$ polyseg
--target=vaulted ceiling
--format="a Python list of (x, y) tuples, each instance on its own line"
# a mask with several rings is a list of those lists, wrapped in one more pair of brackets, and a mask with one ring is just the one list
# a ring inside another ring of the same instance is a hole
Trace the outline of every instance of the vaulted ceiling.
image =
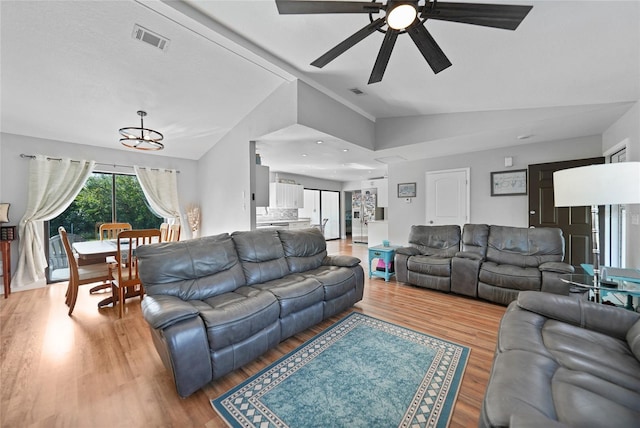
[[(320, 70), (308, 64), (370, 21), (367, 15), (279, 15), (274, 0), (244, 1), (38, 1), (1, 1), (1, 131), (5, 132), (120, 149), (118, 127), (139, 125), (137, 110), (146, 110), (145, 126), (164, 132), (166, 149), (158, 154), (196, 160), (282, 83), (300, 79), (376, 122), (376, 151), (367, 150), (313, 129), (296, 127), (267, 136), (255, 136), (263, 159), (272, 169), (345, 181), (385, 174), (385, 161), (452, 154), (464, 151), (601, 134), (640, 97), (640, 4), (635, 1), (491, 1), (497, 3), (534, 5), (531, 11), (516, 31), (429, 20), (424, 24), (454, 65), (435, 75), (407, 35), (399, 36), (382, 82), (366, 85), (384, 35), (374, 33)], [(164, 52), (131, 37), (136, 24), (170, 40)], [(422, 121), (430, 125), (425, 132), (389, 137), (384, 130)]]

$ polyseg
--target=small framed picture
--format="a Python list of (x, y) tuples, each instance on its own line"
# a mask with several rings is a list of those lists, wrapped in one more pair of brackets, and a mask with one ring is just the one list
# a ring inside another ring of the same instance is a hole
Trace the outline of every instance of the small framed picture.
[(491, 196), (527, 195), (527, 169), (508, 171), (495, 172), (491, 172)]
[(412, 183), (399, 183), (398, 186), (398, 198), (416, 197), (416, 183), (414, 182)]

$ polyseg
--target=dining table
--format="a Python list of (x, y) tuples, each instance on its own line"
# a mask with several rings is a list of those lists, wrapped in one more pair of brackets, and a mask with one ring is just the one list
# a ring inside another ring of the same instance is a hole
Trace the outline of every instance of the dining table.
[[(90, 241), (80, 241), (72, 243), (72, 247), (78, 256), (78, 265), (80, 266), (98, 263), (105, 263), (108, 257), (115, 257), (117, 253), (117, 240), (92, 240)], [(112, 294), (98, 303), (99, 308), (115, 304), (117, 301)], [(140, 296), (141, 289), (135, 289), (127, 290), (125, 298)]]

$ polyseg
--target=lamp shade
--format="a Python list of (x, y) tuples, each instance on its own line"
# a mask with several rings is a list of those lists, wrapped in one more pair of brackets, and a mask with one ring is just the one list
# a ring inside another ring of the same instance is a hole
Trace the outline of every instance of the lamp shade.
[(557, 171), (553, 173), (554, 193), (554, 202), (556, 207), (605, 205), (620, 204), (635, 204), (640, 203), (640, 162), (621, 162), (586, 166)]

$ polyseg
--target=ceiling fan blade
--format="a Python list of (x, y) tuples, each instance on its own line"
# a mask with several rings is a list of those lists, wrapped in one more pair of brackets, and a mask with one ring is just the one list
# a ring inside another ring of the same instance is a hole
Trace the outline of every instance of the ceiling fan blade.
[(368, 84), (380, 82), (382, 79), (390, 58), (394, 46), (398, 35), (400, 31), (393, 29), (389, 27), (386, 33), (371, 74)]
[(413, 24), (409, 26), (406, 30), (434, 72), (436, 74), (452, 65), (435, 40), (420, 21), (416, 19)]
[(379, 28), (386, 24), (385, 18), (379, 18), (361, 29), (334, 47), (314, 61), (310, 64), (316, 67), (321, 68), (336, 58), (350, 48), (374, 32)]
[(368, 2), (334, 1), (316, 1), (276, 0), (277, 9), (280, 14), (310, 14), (333, 13), (378, 13), (383, 5), (382, 3)]
[(423, 9), (421, 16), (425, 18), (470, 24), (511, 30), (515, 30), (527, 15), (533, 6), (471, 3), (459, 3), (437, 2), (432, 10), (433, 3), (427, 4)]

